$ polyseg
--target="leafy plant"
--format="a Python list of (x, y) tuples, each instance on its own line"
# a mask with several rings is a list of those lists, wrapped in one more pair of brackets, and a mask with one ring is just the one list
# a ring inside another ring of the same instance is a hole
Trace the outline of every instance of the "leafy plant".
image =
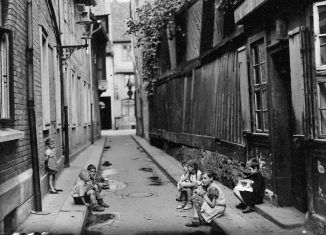
[(142, 55), (142, 70), (143, 80), (147, 82), (146, 90), (149, 96), (153, 94), (153, 85), (158, 78), (159, 74), (159, 67), (158, 48), (162, 40), (162, 34), (166, 29), (169, 23), (174, 20), (175, 12), (182, 7), (187, 0), (155, 0), (150, 2), (146, 2), (141, 7), (136, 9), (136, 13), (137, 17), (135, 19), (131, 18), (127, 20), (127, 24), (128, 28), (127, 33), (136, 37), (137, 46), (141, 47)]
[(223, 12), (225, 12), (232, 9), (238, 4), (244, 0), (216, 0), (215, 3), (215, 7), (219, 9)]

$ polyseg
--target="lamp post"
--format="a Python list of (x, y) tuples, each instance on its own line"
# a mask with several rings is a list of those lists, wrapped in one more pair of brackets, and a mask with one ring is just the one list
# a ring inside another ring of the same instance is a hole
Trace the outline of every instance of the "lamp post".
[(87, 39), (91, 39), (92, 34), (98, 30), (93, 31), (93, 25), (94, 21), (91, 20), (89, 16), (89, 12), (86, 12), (88, 14), (84, 14), (85, 12), (81, 12), (82, 20), (75, 23), (82, 25), (86, 27), (89, 26), (90, 28), (89, 32), (84, 33), (83, 35), (88, 35), (88, 37), (83, 37), (85, 43), (81, 45), (58, 45), (57, 47), (59, 52), (60, 66), (60, 74), (61, 88), (62, 110), (62, 121), (63, 119), (62, 131), (64, 134), (64, 167), (70, 167), (69, 158), (69, 131), (68, 108), (68, 104), (66, 90), (64, 86), (64, 82), (63, 67), (66, 60), (70, 58), (73, 53), (77, 50), (83, 49), (88, 47)]
[(132, 90), (131, 92), (132, 84), (130, 80), (129, 78), (127, 83), (128, 84), (126, 84), (128, 88), (128, 92), (127, 93), (129, 97), (130, 100), (133, 94)]

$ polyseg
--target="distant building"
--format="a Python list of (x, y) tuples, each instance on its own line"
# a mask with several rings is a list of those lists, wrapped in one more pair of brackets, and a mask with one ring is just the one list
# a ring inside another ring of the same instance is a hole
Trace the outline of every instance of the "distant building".
[[(101, 95), (102, 113), (106, 116), (102, 116), (103, 123), (107, 123), (102, 127), (105, 129), (134, 129), (136, 124), (135, 119), (135, 108), (134, 93), (135, 87), (134, 68), (132, 60), (133, 54), (130, 37), (125, 35), (127, 28), (126, 21), (130, 16), (130, 1), (122, 0), (111, 0), (110, 34), (110, 38), (112, 41), (112, 45), (107, 47), (107, 67), (114, 70), (114, 72), (108, 74), (108, 90)], [(133, 94), (129, 97), (128, 92), (129, 90), (128, 85), (129, 85)], [(108, 121), (109, 117), (111, 122)]]

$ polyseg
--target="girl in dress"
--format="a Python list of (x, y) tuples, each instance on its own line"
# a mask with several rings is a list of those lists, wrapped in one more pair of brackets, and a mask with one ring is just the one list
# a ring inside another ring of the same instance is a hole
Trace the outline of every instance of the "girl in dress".
[(178, 189), (181, 191), (185, 191), (186, 197), (186, 201), (185, 201), (180, 205), (176, 208), (179, 209), (188, 210), (192, 208), (192, 203), (191, 198), (193, 195), (193, 193), (196, 188), (197, 187), (201, 185), (201, 172), (198, 168), (198, 163), (194, 160), (189, 160), (186, 165), (187, 167), (187, 171), (185, 174), (184, 178), (187, 179), (182, 182), (178, 185)]
[(195, 190), (193, 198), (194, 207), (194, 215), (192, 219), (186, 226), (193, 227), (208, 224), (210, 224), (213, 218), (221, 217), (223, 215), (226, 208), (226, 202), (222, 191), (218, 185), (216, 179), (216, 175), (213, 171), (209, 170), (202, 173), (202, 183), (203, 187)]

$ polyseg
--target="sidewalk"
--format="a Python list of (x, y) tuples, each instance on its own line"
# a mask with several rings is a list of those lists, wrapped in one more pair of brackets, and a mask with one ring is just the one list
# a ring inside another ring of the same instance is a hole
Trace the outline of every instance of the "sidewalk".
[(88, 212), (88, 208), (85, 206), (75, 205), (71, 196), (71, 190), (73, 185), (78, 177), (79, 172), (90, 164), (94, 164), (95, 166), (99, 166), (102, 153), (105, 143), (106, 137), (101, 137), (101, 138), (81, 152), (70, 164), (70, 168), (64, 168), (58, 177), (56, 183), (56, 187), (63, 189), (63, 192), (56, 194), (47, 194), (42, 201), (42, 208), (45, 215), (41, 214), (31, 214), (23, 224), (18, 228), (16, 232), (25, 233), (30, 233), (34, 232), (54, 234), (81, 234)]
[[(305, 220), (305, 215), (294, 208), (291, 207), (287, 208), (278, 208), (266, 202), (256, 207), (256, 213), (244, 214), (239, 210), (234, 207), (239, 203), (238, 199), (234, 196), (232, 190), (221, 184), (220, 185), (227, 199), (227, 209), (224, 216), (213, 220), (212, 227), (212, 233), (235, 235), (241, 235), (246, 234), (250, 235), (255, 234), (285, 234), (283, 235), (292, 234), (313, 234), (304, 229), (303, 225)], [(138, 136), (134, 135), (132, 137), (144, 150), (175, 185), (176, 185), (183, 172), (180, 162), (166, 153), (162, 150), (150, 145), (146, 140)]]

